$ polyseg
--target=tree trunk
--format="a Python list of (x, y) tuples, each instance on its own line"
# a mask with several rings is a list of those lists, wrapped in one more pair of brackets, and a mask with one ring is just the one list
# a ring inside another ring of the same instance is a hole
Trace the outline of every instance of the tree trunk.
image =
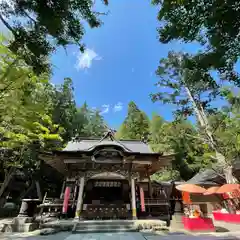
[(235, 183), (238, 181), (237, 180), (233, 175), (232, 170), (232, 166), (228, 164), (224, 155), (220, 153), (216, 142), (214, 139), (209, 122), (203, 108), (201, 104), (198, 106), (195, 101), (191, 93), (191, 92), (187, 86), (185, 86), (185, 89), (190, 101), (191, 101), (197, 118), (198, 119), (201, 126), (203, 128), (209, 144), (214, 151), (215, 151), (216, 157), (218, 163), (218, 167), (220, 167), (222, 169), (227, 183)]
[(10, 182), (14, 174), (16, 169), (13, 167), (11, 167), (9, 171), (4, 180), (3, 184), (1, 185), (0, 192), (0, 209), (3, 206), (6, 200), (6, 197), (4, 196), (4, 192), (8, 186), (8, 185)]
[(237, 180), (233, 175), (232, 170), (233, 170), (232, 166), (229, 166), (224, 169), (224, 173), (226, 180), (227, 183), (235, 183), (239, 182)]

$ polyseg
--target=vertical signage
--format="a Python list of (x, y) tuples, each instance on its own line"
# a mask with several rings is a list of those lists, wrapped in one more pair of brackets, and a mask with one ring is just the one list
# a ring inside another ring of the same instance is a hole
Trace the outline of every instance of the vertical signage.
[(145, 205), (144, 192), (142, 187), (140, 187), (140, 196), (141, 210), (143, 212), (145, 212)]
[(64, 200), (63, 204), (62, 213), (65, 213), (66, 215), (68, 208), (68, 203), (69, 201), (71, 188), (69, 187), (70, 186), (66, 187), (64, 196)]

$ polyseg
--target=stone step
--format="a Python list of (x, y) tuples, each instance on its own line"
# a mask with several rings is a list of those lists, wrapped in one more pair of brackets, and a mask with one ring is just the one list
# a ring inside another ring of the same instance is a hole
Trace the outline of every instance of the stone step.
[(6, 224), (2, 230), (2, 232), (30, 232), (35, 230), (38, 229), (38, 224), (36, 223), (31, 223), (17, 224), (9, 223), (11, 224)]
[(80, 221), (75, 223), (73, 228), (72, 231), (73, 232), (96, 232), (100, 231), (103, 232), (107, 231), (105, 232), (128, 231), (136, 231), (136, 228), (134, 224), (134, 221), (122, 220), (101, 220), (103, 221), (97, 220), (93, 221)]
[(132, 227), (133, 228), (126, 228), (110, 229), (82, 229), (80, 230), (78, 229), (74, 231), (72, 231), (73, 234), (82, 233), (98, 233), (113, 232), (135, 232), (137, 231), (136, 228)]
[(117, 225), (78, 225), (77, 224), (76, 229), (90, 229), (94, 228), (95, 229), (100, 229), (98, 230), (105, 228), (111, 229), (124, 228), (131, 228), (134, 226), (132, 225), (123, 225), (125, 226)]
[(116, 224), (120, 223), (127, 224), (131, 223), (132, 224), (136, 221), (132, 220), (123, 220), (119, 219), (113, 220), (104, 220), (100, 219), (98, 220), (82, 220), (78, 221), (78, 223), (82, 223), (83, 225), (83, 223), (90, 224), (107, 224), (105, 223), (109, 224), (113, 223)]
[(106, 225), (113, 225), (124, 226), (133, 225), (135, 222), (132, 220), (91, 220), (89, 221), (76, 221), (75, 225), (76, 224), (80, 224), (81, 226), (88, 225), (101, 225), (99, 226)]

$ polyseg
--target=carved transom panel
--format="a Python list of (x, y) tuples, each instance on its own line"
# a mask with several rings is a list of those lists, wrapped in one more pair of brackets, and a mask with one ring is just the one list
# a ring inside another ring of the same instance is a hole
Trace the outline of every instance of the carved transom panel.
[(123, 156), (121, 152), (117, 150), (113, 149), (103, 149), (95, 152), (92, 157), (92, 161), (97, 162), (103, 163), (106, 162), (122, 162), (123, 160)]
[[(85, 181), (89, 180), (90, 178), (94, 177), (94, 175), (100, 174), (106, 172), (110, 172), (108, 171), (103, 171), (103, 169), (99, 170), (97, 170), (82, 172), (78, 172), (78, 176), (79, 178), (84, 177), (85, 177)], [(129, 171), (123, 170), (117, 170), (113, 172), (113, 173), (117, 174), (116, 173), (122, 176), (126, 179), (128, 179), (130, 175), (131, 177), (132, 178), (137, 179), (138, 181), (139, 177), (140, 177), (138, 172), (131, 172), (129, 175)]]

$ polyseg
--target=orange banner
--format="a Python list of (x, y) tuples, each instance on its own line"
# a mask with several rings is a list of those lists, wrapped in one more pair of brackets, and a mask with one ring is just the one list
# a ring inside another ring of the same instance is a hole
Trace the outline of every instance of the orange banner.
[(183, 203), (187, 204), (191, 204), (192, 202), (190, 197), (190, 193), (186, 192), (182, 192), (182, 197)]

